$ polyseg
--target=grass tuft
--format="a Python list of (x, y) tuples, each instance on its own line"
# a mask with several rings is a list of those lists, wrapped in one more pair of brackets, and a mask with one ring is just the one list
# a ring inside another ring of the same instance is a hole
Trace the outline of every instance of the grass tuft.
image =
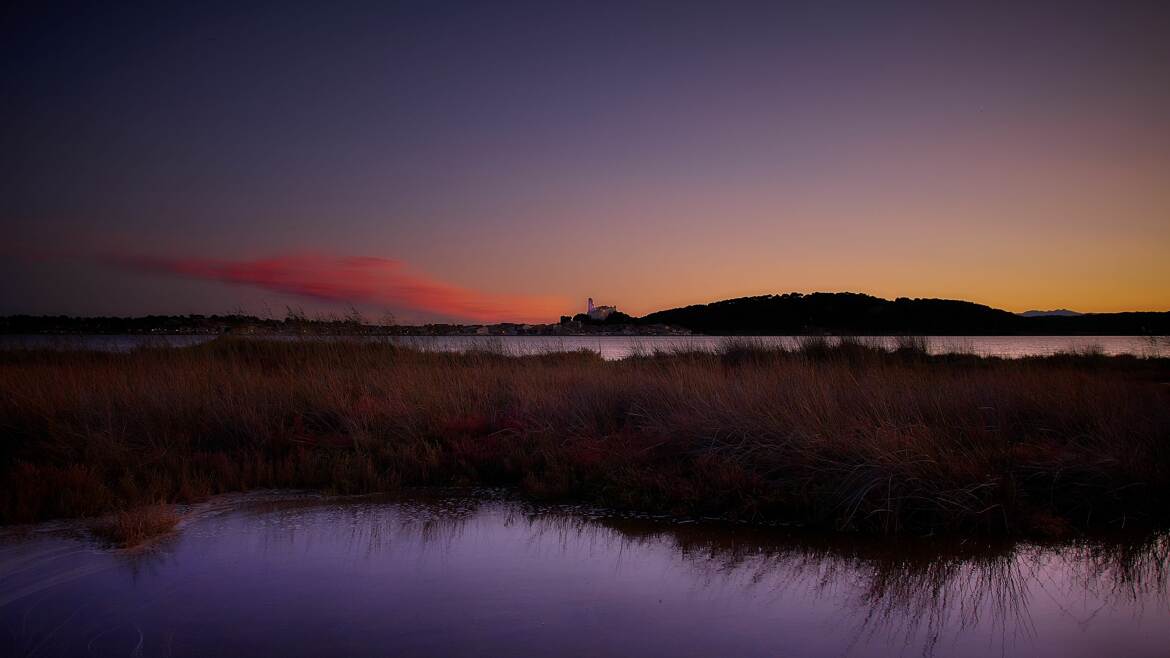
[(134, 547), (171, 532), (181, 518), (166, 504), (157, 504), (138, 507), (117, 512), (102, 520), (95, 522), (91, 527), (91, 531), (100, 538), (122, 548)]

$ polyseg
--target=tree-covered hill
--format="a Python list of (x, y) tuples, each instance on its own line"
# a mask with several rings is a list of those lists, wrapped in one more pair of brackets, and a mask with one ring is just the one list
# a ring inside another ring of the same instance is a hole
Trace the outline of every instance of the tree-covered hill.
[(1146, 312), (1027, 317), (976, 303), (956, 300), (898, 298), (892, 301), (860, 293), (790, 293), (740, 298), (655, 312), (641, 318), (639, 322), (667, 324), (706, 334), (779, 335), (826, 333), (855, 334), (971, 335), (1054, 334), (1146, 335), (1170, 333), (1170, 312)]

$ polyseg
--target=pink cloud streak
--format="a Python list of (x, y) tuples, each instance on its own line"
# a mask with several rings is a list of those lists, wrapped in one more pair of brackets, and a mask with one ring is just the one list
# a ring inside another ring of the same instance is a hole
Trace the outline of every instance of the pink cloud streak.
[(248, 260), (229, 260), (188, 257), (181, 258), (123, 255), (108, 257), (107, 261), (126, 268), (255, 287), (279, 293), (323, 301), (379, 305), (398, 311), (418, 311), (447, 317), (464, 318), (481, 322), (514, 321), (550, 322), (555, 320), (564, 308), (563, 300), (538, 296), (489, 294), (452, 285), (410, 272), (402, 261), (375, 257), (341, 257), (310, 253), (299, 253)]

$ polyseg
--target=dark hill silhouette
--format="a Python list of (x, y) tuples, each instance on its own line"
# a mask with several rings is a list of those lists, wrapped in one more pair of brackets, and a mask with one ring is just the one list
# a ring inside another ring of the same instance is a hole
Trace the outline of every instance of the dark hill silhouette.
[[(732, 299), (659, 311), (636, 319), (618, 311), (603, 321), (593, 321), (583, 314), (575, 318), (592, 329), (636, 325), (667, 325), (709, 335), (789, 335), (812, 334), (899, 335), (1170, 335), (1170, 312), (1139, 312), (1027, 316), (961, 300), (898, 298), (892, 301), (860, 293), (790, 293)], [(410, 328), (365, 324), (359, 317), (310, 319), (292, 312), (282, 320), (241, 315), (146, 316), (134, 318), (0, 315), (0, 334), (293, 334), (382, 335), (408, 333)], [(655, 333), (655, 328), (643, 326), (641, 330)], [(462, 325), (440, 325), (458, 329)]]
[(979, 304), (959, 300), (898, 298), (892, 301), (859, 293), (791, 293), (740, 298), (655, 312), (640, 318), (638, 322), (669, 324), (700, 333), (722, 335), (865, 334), (958, 335), (1023, 335), (1068, 334), (1129, 335), (1164, 334), (1170, 332), (1170, 312), (1092, 314), (1027, 317)]
[(1025, 317), (1060, 316), (1079, 316), (1084, 314), (1067, 309), (1054, 309), (1052, 310), (1029, 310), (1018, 314)]

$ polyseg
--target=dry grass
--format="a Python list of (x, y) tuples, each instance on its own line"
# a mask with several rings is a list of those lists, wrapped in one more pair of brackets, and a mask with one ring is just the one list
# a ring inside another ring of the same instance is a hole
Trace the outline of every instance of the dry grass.
[(115, 513), (91, 526), (91, 531), (99, 537), (113, 544), (123, 548), (136, 546), (168, 533), (174, 529), (180, 518), (167, 504), (158, 504), (137, 507)]
[(927, 356), (910, 340), (892, 354), (852, 340), (839, 345), (813, 340), (790, 353), (732, 340), (719, 353), (679, 352), (605, 362), (591, 352), (515, 357), (485, 351), (463, 354), (426, 353), (382, 344), (221, 339), (192, 349), (145, 349), (127, 354), (0, 351), (0, 522), (101, 514), (147, 501), (185, 501), (224, 491), (295, 485), (352, 494), (421, 484), (501, 484), (518, 486), (530, 496), (572, 498), (644, 510), (791, 522), (883, 533), (948, 531), (1031, 534), (1166, 523), (1170, 472), (1170, 360), (1083, 355), (1017, 360), (984, 359), (969, 355)]

